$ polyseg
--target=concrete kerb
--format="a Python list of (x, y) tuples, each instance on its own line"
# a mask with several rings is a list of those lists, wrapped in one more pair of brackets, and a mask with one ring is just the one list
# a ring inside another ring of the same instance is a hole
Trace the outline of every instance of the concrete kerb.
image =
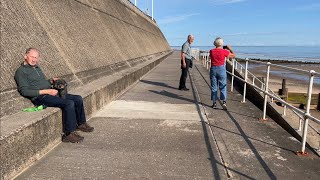
[[(19, 113), (5, 118), (6, 120), (1, 119), (1, 125), (9, 121), (15, 125), (8, 125), (0, 127), (6, 130), (0, 137), (1, 155), (0, 159), (1, 161), (1, 174), (0, 179), (9, 179), (15, 176), (31, 165), (56, 146), (61, 142), (62, 122), (61, 120), (62, 116), (61, 110), (54, 108), (48, 108), (45, 110), (27, 114), (23, 113)], [(87, 118), (90, 118), (92, 114), (110, 102), (136, 82), (144, 75), (152, 69), (171, 54), (173, 51), (168, 51), (158, 56), (142, 62), (133, 67), (126, 69), (96, 80), (70, 92), (73, 93), (83, 96)], [(16, 122), (22, 121), (25, 124), (20, 124), (18, 128)], [(11, 131), (7, 131), (11, 128)]]

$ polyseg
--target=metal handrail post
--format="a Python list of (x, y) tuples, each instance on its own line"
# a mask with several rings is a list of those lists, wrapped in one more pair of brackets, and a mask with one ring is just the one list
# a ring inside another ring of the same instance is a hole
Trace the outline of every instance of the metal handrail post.
[(305, 151), (305, 147), (307, 134), (308, 123), (308, 119), (306, 115), (309, 115), (310, 113), (310, 105), (311, 101), (312, 89), (313, 84), (314, 76), (315, 71), (314, 70), (310, 70), (310, 74), (309, 83), (307, 99), (306, 110), (304, 118), (305, 118), (303, 130), (302, 144), (302, 148), (301, 151), (304, 155)]
[(207, 62), (208, 63), (210, 57), (210, 53), (208, 51), (208, 55)]
[(299, 126), (298, 131), (301, 131), (302, 129), (302, 120), (299, 116)]
[(203, 63), (203, 61), (205, 58), (205, 53), (203, 53), (202, 56), (201, 63)]
[(232, 62), (232, 71), (231, 84), (231, 92), (233, 92), (234, 82), (234, 78), (235, 64), (235, 60), (233, 57)]
[(264, 101), (263, 116), (263, 120), (266, 120), (266, 114), (267, 104), (268, 94), (267, 96), (268, 88), (269, 79), (270, 69), (271, 64), (269, 61), (267, 64), (267, 75), (265, 84), (265, 88)]
[(247, 80), (248, 72), (248, 60), (250, 59), (246, 58), (245, 61), (245, 75), (244, 79), (245, 77), (244, 81), (245, 80), (243, 92), (243, 98), (242, 103), (245, 103), (246, 95)]
[(206, 57), (206, 53), (203, 54), (202, 65)]
[(254, 87), (255, 85), (255, 77), (253, 75), (253, 78), (252, 83)]
[(264, 83), (265, 85), (264, 78), (262, 76), (261, 83), (261, 87), (259, 88), (264, 89)]
[(286, 105), (284, 105), (283, 110), (283, 116), (286, 116)]
[(210, 72), (211, 64), (211, 57), (209, 57), (208, 62), (208, 69)]
[(209, 53), (207, 53), (206, 56), (206, 58), (203, 65), (205, 66), (207, 61), (209, 57)]

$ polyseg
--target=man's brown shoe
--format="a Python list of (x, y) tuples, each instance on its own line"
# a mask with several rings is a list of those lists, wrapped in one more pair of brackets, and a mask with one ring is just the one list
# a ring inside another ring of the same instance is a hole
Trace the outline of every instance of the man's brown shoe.
[(77, 143), (84, 141), (82, 140), (85, 138), (79, 135), (74, 131), (75, 132), (72, 132), (68, 135), (66, 136), (65, 134), (62, 138), (62, 142), (66, 142)]
[(86, 123), (80, 125), (77, 127), (77, 131), (78, 130), (85, 132), (91, 132), (95, 129), (94, 128), (90, 126)]

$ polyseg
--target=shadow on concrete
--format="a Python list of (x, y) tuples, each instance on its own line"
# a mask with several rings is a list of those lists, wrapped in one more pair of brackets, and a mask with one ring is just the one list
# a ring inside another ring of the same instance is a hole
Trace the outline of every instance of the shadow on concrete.
[(146, 80), (141, 80), (139, 81), (147, 84), (149, 84), (159, 86), (165, 87), (173, 89), (178, 89), (178, 88), (170, 86), (165, 83), (152, 81)]
[[(221, 160), (221, 162), (217, 160), (213, 152), (213, 149), (211, 144), (207, 126), (207, 124), (210, 129), (210, 125), (203, 119), (205, 119), (202, 114), (201, 112), (200, 105), (201, 103), (199, 99), (197, 98), (196, 93), (194, 87), (193, 80), (192, 82), (191, 77), (189, 73), (190, 80), (191, 80), (193, 96), (195, 100), (195, 102), (199, 116), (201, 120), (201, 123), (204, 135), (204, 138), (206, 145), (209, 157), (208, 159), (210, 160), (212, 168), (212, 172), (214, 176), (214, 179), (223, 179), (219, 173), (218, 166), (219, 165), (224, 168), (232, 172), (240, 175), (247, 178), (248, 179), (253, 179), (251, 180), (255, 179), (251, 177), (236, 170), (229, 167), (227, 167), (222, 163), (220, 163), (224, 160)], [(201, 76), (203, 75), (200, 72)], [(231, 177), (226, 177), (229, 178)]]
[(210, 89), (211, 87), (211, 86), (207, 81), (206, 79), (201, 72), (197, 66), (196, 64), (195, 66), (198, 72), (201, 76), (208, 86)]
[[(276, 179), (276, 177), (275, 175), (263, 159), (253, 144), (250, 140), (250, 139), (253, 139), (247, 136), (239, 124), (236, 120), (231, 114), (229, 111), (226, 111), (227, 114), (235, 125), (240, 133), (239, 135), (243, 137), (245, 141), (248, 145), (256, 157), (259, 162), (266, 172), (270, 179)], [(195, 66), (197, 70), (203, 79), (205, 81), (209, 88), (211, 87), (209, 83), (208, 83), (206, 79), (200, 71), (197, 66)], [(235, 173), (237, 173), (248, 178), (253, 179), (253, 178), (248, 177), (248, 176), (238, 172)], [(222, 107), (222, 104), (220, 100), (219, 102)], [(236, 113), (238, 112), (234, 112), (232, 113)], [(291, 152), (293, 151), (288, 150)], [(221, 110), (223, 110), (222, 108)], [(243, 115), (242, 113), (241, 115)], [(244, 116), (246, 116), (245, 114)], [(283, 147), (282, 149), (284, 149)]]
[(183, 100), (191, 103), (195, 103), (195, 100), (193, 100), (186, 98), (182, 97), (179, 95), (163, 90), (162, 91), (148, 90), (151, 92), (161, 95), (166, 96), (172, 98)]
[[(242, 129), (240, 125), (236, 120), (230, 113), (227, 109), (226, 111), (227, 115), (228, 115), (237, 128), (240, 133), (240, 134), (244, 139), (245, 141), (248, 145), (265, 171), (270, 178), (271, 179), (277, 179), (275, 175), (261, 156), (258, 151), (253, 144), (250, 139), (252, 139), (251, 138), (247, 136), (243, 129)], [(219, 101), (219, 102), (221, 105), (223, 104)]]
[[(259, 142), (272, 146), (276, 147), (289, 152), (294, 153), (295, 153), (295, 151), (279, 146), (275, 144), (270, 143), (254, 138), (247, 136), (248, 139)], [(244, 137), (239, 133), (235, 132), (234, 132), (224, 128), (216, 126), (216, 125), (209, 124), (209, 126), (225, 131), (229, 133), (230, 133)]]
[(221, 163), (219, 163), (219, 162), (214, 155), (212, 147), (208, 133), (208, 129), (207, 128), (206, 123), (200, 109), (199, 100), (196, 95), (193, 82), (191, 77), (190, 74), (191, 73), (188, 73), (189, 75), (193, 95), (197, 110), (198, 113), (201, 120), (201, 123), (203, 131), (204, 138), (206, 145), (209, 157), (209, 159), (211, 163), (212, 172), (214, 177), (214, 179), (222, 179), (220, 176), (217, 164), (219, 164), (223, 166), (221, 167), (226, 167)]
[(255, 119), (259, 119), (260, 117), (249, 115), (243, 114), (245, 113), (241, 113), (234, 111), (229, 111), (228, 109), (228, 112), (239, 115), (245, 117), (254, 118)]

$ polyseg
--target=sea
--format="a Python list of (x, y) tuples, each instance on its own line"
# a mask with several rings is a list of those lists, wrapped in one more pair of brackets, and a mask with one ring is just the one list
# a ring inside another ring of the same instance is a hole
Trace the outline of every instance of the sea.
[[(274, 60), (279, 60), (301, 62), (309, 62), (316, 63), (312, 66), (320, 66), (320, 46), (232, 46), (232, 47), (236, 54), (237, 58), (248, 58), (253, 59), (270, 60), (271, 63), (273, 59)], [(302, 80), (308, 83), (309, 77), (307, 76), (294, 73), (287, 71), (273, 71), (270, 73), (276, 74), (280, 74), (287, 77), (291, 77), (293, 79)], [(213, 46), (191, 46), (201, 51), (208, 51), (214, 48)], [(314, 79), (314, 84), (319, 87), (320, 83), (320, 76), (316, 76)], [(181, 50), (181, 46), (171, 46), (172, 49)]]
[[(237, 57), (242, 58), (261, 59), (266, 60), (283, 60), (294, 61), (309, 62), (313, 62), (320, 63), (320, 46), (232, 46), (232, 47), (235, 52), (237, 56)], [(215, 47), (211, 46), (192, 46), (192, 48), (196, 48), (202, 51), (208, 51), (213, 48)], [(181, 49), (181, 46), (170, 46), (174, 49)]]

